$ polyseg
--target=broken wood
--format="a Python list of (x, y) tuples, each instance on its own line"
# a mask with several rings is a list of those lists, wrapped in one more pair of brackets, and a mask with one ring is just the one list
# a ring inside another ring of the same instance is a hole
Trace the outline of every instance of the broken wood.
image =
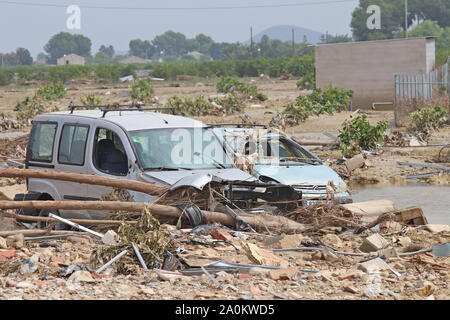
[(402, 222), (406, 224), (420, 225), (424, 225), (428, 224), (428, 222), (421, 208), (419, 207), (411, 207), (404, 209), (393, 212), (394, 216), (395, 214), (394, 221), (398, 222)]
[[(12, 213), (6, 212), (1, 212), (0, 216), (17, 219), (17, 220), (30, 221), (56, 222), (57, 222), (57, 220), (53, 218), (47, 217), (31, 216)], [(124, 221), (118, 220), (101, 220), (79, 219), (68, 219), (71, 221), (75, 223), (87, 225), (95, 225), (104, 224), (119, 225), (123, 223)], [(125, 222), (129, 223), (134, 224), (132, 223), (137, 223), (137, 221), (126, 221)]]
[[(157, 216), (161, 216), (179, 218), (182, 214), (182, 210), (176, 207), (149, 203), (110, 201), (0, 201), (0, 210), (13, 209), (27, 209), (50, 210), (88, 210), (140, 212), (147, 206), (151, 213)], [(297, 233), (305, 231), (305, 226), (301, 224), (282, 216), (274, 216), (267, 214), (262, 214), (254, 215), (241, 213), (240, 217), (257, 231), (277, 231), (287, 233)], [(207, 223), (212, 223), (216, 222), (228, 226), (235, 227), (235, 220), (229, 215), (224, 213), (207, 211), (201, 211)]]
[(113, 178), (96, 175), (85, 174), (69, 172), (65, 172), (50, 170), (24, 169), (8, 168), (0, 168), (0, 177), (13, 178), (33, 178), (40, 179), (59, 180), (80, 183), (94, 185), (98, 185), (135, 191), (144, 193), (155, 196), (159, 196), (165, 192), (168, 188), (145, 182), (138, 181), (119, 178)]
[(28, 229), (21, 229), (17, 230), (5, 231), (0, 231), (0, 237), (7, 237), (13, 235), (19, 234), (23, 234), (25, 236), (32, 237), (36, 236), (53, 235), (75, 234), (78, 236), (83, 236), (83, 237), (87, 236), (89, 237), (88, 233), (84, 232), (68, 231), (58, 230), (54, 230), (48, 231), (50, 230)]
[(370, 229), (376, 226), (381, 223), (389, 220), (393, 220), (395, 216), (393, 213), (383, 213), (373, 221), (364, 226), (363, 226), (359, 228), (354, 232), (357, 234), (359, 234), (363, 232), (368, 229)]

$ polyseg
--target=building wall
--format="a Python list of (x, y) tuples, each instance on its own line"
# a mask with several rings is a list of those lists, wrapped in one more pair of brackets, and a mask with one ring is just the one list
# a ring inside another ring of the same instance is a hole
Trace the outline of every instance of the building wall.
[[(394, 74), (406, 74), (411, 75), (429, 72), (434, 65), (434, 39), (418, 38), (403, 39), (319, 45), (315, 47), (316, 85), (320, 88), (324, 88), (331, 83), (335, 86), (354, 90), (353, 108), (370, 108), (374, 102), (394, 102), (395, 90)], [(376, 105), (376, 109), (393, 109), (393, 105)]]
[[(72, 54), (70, 54), (57, 59), (57, 65), (85, 65), (85, 61), (84, 57)], [(68, 60), (68, 64), (67, 62)]]

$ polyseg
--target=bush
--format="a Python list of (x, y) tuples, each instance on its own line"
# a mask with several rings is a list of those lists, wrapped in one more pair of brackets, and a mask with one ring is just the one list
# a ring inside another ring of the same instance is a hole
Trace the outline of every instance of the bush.
[(37, 115), (42, 113), (45, 111), (45, 107), (38, 97), (34, 96), (33, 98), (28, 97), (27, 96), (23, 102), (19, 103), (16, 109), (18, 111), (17, 116), (17, 120), (21, 120), (26, 121), (30, 119), (32, 119)]
[(102, 103), (100, 96), (94, 93), (87, 93), (85, 97), (86, 98), (80, 98), (80, 101), (82, 105), (87, 105), (91, 106), (101, 105)]
[(326, 113), (331, 115), (335, 112), (340, 112), (346, 110), (351, 101), (353, 91), (339, 88), (333, 88), (331, 85), (324, 90), (318, 88), (313, 90), (311, 94), (298, 96), (295, 104), (288, 104), (280, 114), (275, 117), (279, 119), (284, 118), (286, 125), (296, 125), (300, 122), (304, 121), (309, 117), (313, 115), (318, 115)]
[(66, 90), (63, 83), (59, 81), (55, 83), (42, 86), (36, 91), (36, 95), (40, 97), (46, 101), (49, 101), (61, 98), (65, 96), (66, 94)]
[(134, 103), (135, 102), (150, 103), (152, 100), (153, 95), (154, 91), (151, 87), (148, 81), (144, 80), (140, 80), (132, 84), (131, 97)]
[(254, 98), (260, 101), (265, 101), (268, 99), (266, 95), (262, 93), (258, 92), (256, 85), (251, 85), (249, 86), (240, 81), (239, 79), (230, 77), (222, 77), (218, 83), (216, 84), (216, 88), (218, 92), (225, 93), (234, 92), (238, 92), (246, 94), (252, 98)]
[(423, 108), (409, 114), (412, 119), (411, 124), (408, 129), (420, 139), (424, 141), (428, 140), (433, 130), (436, 130), (442, 127), (448, 122), (449, 118), (449, 114), (442, 105), (439, 104), (433, 107)]
[(370, 150), (376, 147), (376, 144), (384, 140), (384, 133), (388, 128), (388, 121), (379, 121), (376, 126), (371, 126), (367, 119), (366, 115), (362, 115), (354, 118), (350, 121), (344, 121), (342, 130), (339, 131), (340, 149), (343, 156), (347, 157), (351, 157), (361, 152), (361, 150)]
[(310, 73), (309, 73), (303, 77), (298, 81), (297, 80), (296, 86), (301, 90), (311, 90), (315, 89), (315, 80), (314, 73), (312, 72)]
[(4, 86), (9, 84), (13, 76), (14, 75), (10, 72), (3, 70), (0, 69), (0, 86)]
[(237, 111), (241, 111), (243, 105), (243, 101), (240, 98), (233, 94), (229, 94), (226, 98), (221, 98), (207, 99), (202, 95), (194, 97), (185, 97), (181, 98), (175, 95), (169, 98), (167, 103), (167, 107), (176, 108), (177, 112), (184, 116), (200, 116), (209, 115), (230, 114)]

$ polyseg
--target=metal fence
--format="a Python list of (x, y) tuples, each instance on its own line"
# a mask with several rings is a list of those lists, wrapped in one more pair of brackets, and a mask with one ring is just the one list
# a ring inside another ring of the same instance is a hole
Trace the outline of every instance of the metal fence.
[(450, 95), (450, 80), (449, 73), (450, 57), (448, 57), (446, 63), (427, 74), (411, 75), (395, 75), (395, 124), (399, 126), (403, 125), (408, 119), (408, 114), (418, 109), (426, 101), (437, 98), (445, 94)]
[(442, 87), (446, 88), (448, 94), (450, 93), (449, 74), (449, 65), (450, 57), (448, 57), (446, 63), (428, 74), (410, 75), (395, 75), (395, 96), (396, 102), (401, 100), (418, 99), (429, 100), (433, 98), (433, 91), (438, 90)]

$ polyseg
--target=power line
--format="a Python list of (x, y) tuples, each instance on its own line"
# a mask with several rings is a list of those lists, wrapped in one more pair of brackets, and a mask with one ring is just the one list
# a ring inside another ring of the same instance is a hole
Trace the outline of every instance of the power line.
[[(309, 6), (316, 5), (333, 4), (351, 2), (356, 2), (359, 0), (331, 0), (327, 1), (320, 1), (297, 3), (276, 4), (258, 5), (230, 6), (201, 7), (124, 7), (108, 6), (104, 6), (78, 5), (82, 8), (91, 9), (123, 10), (191, 10), (219, 10), (242, 9), (252, 9), (275, 8), (290, 7)], [(64, 8), (68, 7), (70, 4), (65, 5), (63, 4), (41, 3), (34, 3), (15, 1), (2, 1), (0, 0), (0, 4), (18, 5), (27, 6), (51, 7)]]

